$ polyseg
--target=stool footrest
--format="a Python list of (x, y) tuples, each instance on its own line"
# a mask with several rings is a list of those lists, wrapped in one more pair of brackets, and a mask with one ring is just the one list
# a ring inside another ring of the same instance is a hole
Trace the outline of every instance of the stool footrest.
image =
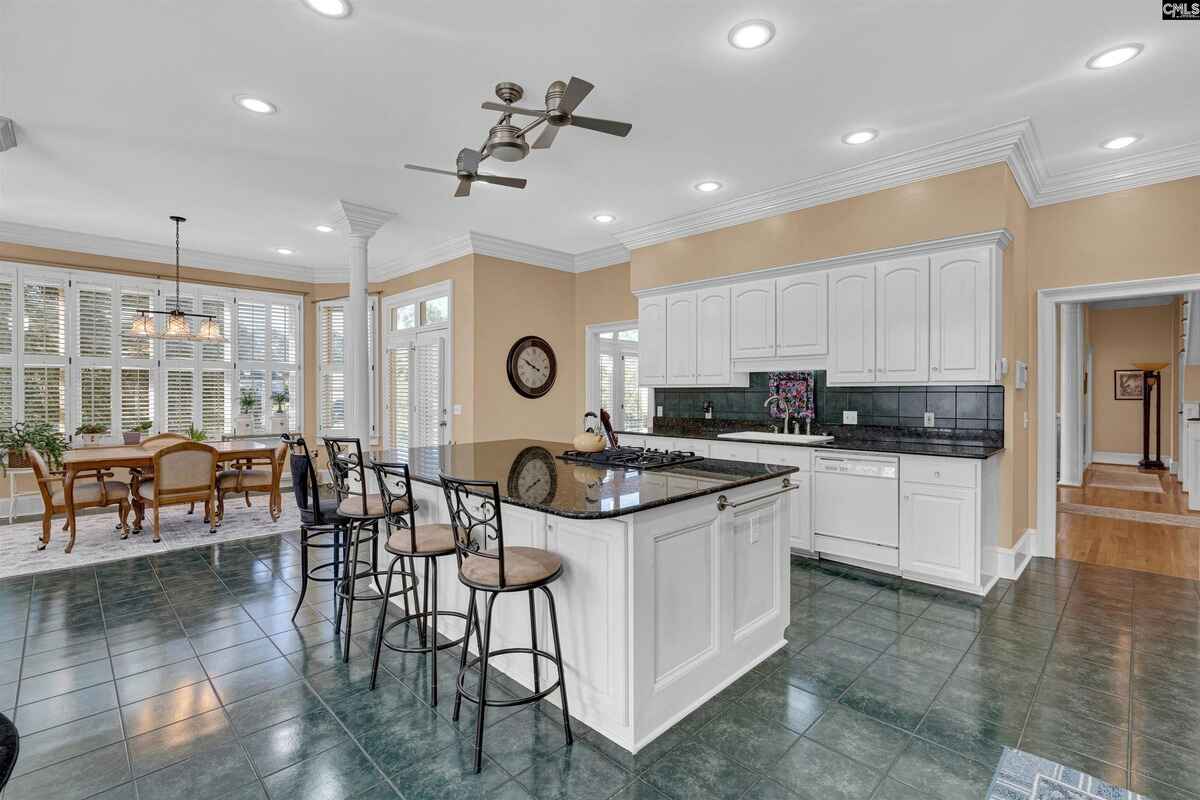
[[(550, 685), (540, 691), (510, 700), (488, 700), (483, 704), (488, 707), (506, 707), (529, 704), (543, 699), (559, 689), (562, 682), (562, 676), (560, 672), (555, 681)], [(542, 650), (530, 648), (517, 648), (513, 647), (489, 651), (488, 660), (501, 655), (516, 654), (533, 655), (547, 660), (554, 664), (557, 672), (557, 660), (554, 655)], [(472, 694), (464, 687), (464, 680), (468, 673), (481, 662), (481, 657), (475, 656), (469, 659), (457, 678), (457, 688), (462, 697), (478, 705), (480, 701), (478, 696)]]
[[(433, 611), (418, 611), (392, 621), (384, 628), (382, 644), (393, 652), (406, 653), (427, 653), (431, 651), (431, 646), (411, 647), (403, 647), (395, 646), (388, 642), (386, 637), (394, 628), (418, 619), (423, 620), (433, 615)], [(450, 640), (436, 645), (438, 651), (457, 646), (463, 643), (465, 639), (465, 629), (464, 636), (454, 640)], [(466, 621), (466, 614), (461, 612), (445, 610), (439, 610), (436, 616), (441, 617), (445, 616), (454, 617)], [(432, 631), (428, 630), (425, 635), (429, 638), (433, 635)]]

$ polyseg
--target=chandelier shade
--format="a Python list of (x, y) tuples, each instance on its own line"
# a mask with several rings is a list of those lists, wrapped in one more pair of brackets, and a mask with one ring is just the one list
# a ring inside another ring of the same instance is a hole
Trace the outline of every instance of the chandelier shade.
[[(131, 322), (128, 335), (136, 337), (176, 341), (188, 341), (212, 343), (223, 343), (228, 342), (221, 330), (220, 322), (212, 315), (192, 313), (181, 310), (180, 291), (180, 225), (187, 220), (180, 216), (174, 215), (169, 218), (175, 223), (175, 296), (174, 309), (170, 311), (162, 311), (149, 309), (140, 311), (136, 314)], [(151, 315), (161, 315), (167, 317), (161, 329), (156, 326), (154, 319)], [(194, 333), (189, 318), (200, 319), (199, 331)]]

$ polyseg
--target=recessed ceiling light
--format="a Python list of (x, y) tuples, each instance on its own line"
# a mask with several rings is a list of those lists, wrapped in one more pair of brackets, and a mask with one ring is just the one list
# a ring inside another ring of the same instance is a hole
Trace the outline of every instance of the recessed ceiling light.
[(280, 255), (289, 256), (295, 252), (292, 249), (281, 247), (278, 248), (275, 248), (275, 252)]
[(696, 190), (704, 193), (714, 192), (722, 188), (722, 183), (715, 181), (710, 180), (697, 183), (694, 187)]
[(1130, 43), (1109, 49), (1093, 57), (1087, 61), (1086, 66), (1092, 69), (1106, 69), (1120, 65), (1133, 59), (1141, 53), (1143, 45), (1136, 43)]
[(323, 233), (330, 233), (334, 232), (334, 228), (330, 226), (322, 224), (315, 227), (316, 230)]
[(237, 95), (234, 99), (237, 104), (244, 109), (259, 114), (272, 114), (276, 112), (277, 108), (274, 104), (262, 99), (246, 95)]
[(606, 213), (602, 213), (594, 216), (593, 218), (597, 223), (606, 224), (614, 222), (616, 218), (614, 215)]
[(314, 11), (324, 16), (335, 18), (343, 18), (349, 16), (351, 9), (350, 3), (346, 0), (304, 0), (305, 4)]
[(850, 145), (861, 145), (872, 141), (877, 138), (878, 132), (872, 129), (865, 129), (848, 133), (841, 138), (843, 142)]
[(737, 49), (754, 49), (765, 45), (771, 41), (775, 34), (775, 26), (767, 20), (757, 19), (739, 23), (732, 28), (728, 35), (728, 42)]
[(1109, 150), (1118, 150), (1123, 149), (1137, 142), (1141, 137), (1137, 135), (1125, 135), (1111, 139), (1102, 143), (1102, 147)]

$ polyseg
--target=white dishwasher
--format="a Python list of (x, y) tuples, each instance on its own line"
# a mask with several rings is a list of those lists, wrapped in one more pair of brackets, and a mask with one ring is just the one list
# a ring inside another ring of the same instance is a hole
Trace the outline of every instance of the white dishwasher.
[(891, 456), (848, 454), (836, 451), (819, 451), (813, 460), (813, 549), (823, 554), (898, 570), (899, 520), (899, 495), (898, 458)]

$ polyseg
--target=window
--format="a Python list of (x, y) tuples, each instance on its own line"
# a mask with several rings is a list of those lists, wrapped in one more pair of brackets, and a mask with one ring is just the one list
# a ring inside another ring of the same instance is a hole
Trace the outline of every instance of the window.
[(597, 410), (604, 409), (610, 413), (614, 428), (619, 430), (644, 431), (649, 427), (652, 396), (650, 388), (639, 386), (638, 331), (636, 327), (607, 329), (596, 333), (591, 341), (592, 361), (589, 371), (589, 404)]
[(450, 354), (451, 284), (447, 282), (384, 300), (385, 318), (393, 321), (384, 342), (386, 373), (384, 377), (384, 442), (386, 447), (401, 449), (447, 444), (450, 439), (450, 393), (449, 366)]
[[(317, 310), (318, 383), (318, 426), (322, 434), (344, 433), (346, 429), (346, 394), (345, 353), (346, 336), (345, 300), (319, 302)], [(370, 375), (368, 401), (371, 439), (376, 442), (378, 426), (375, 395), (376, 353), (378, 302), (373, 296), (368, 303), (368, 367)]]
[(260, 400), (254, 417), (256, 434), (269, 431), (269, 390), (288, 386), (290, 399), (285, 409), (292, 429), (301, 418), (301, 301), (294, 297), (203, 286), (181, 286), (179, 307), (213, 315), (229, 343), (166, 342), (129, 336), (126, 332), (137, 314), (145, 310), (168, 310), (175, 307), (175, 286), (168, 282), (0, 263), (0, 427), (24, 420), (29, 423), (47, 422), (68, 435), (84, 423), (109, 427), (111, 441), (148, 419), (154, 431), (186, 432), (194, 424), (215, 440), (233, 430), (234, 396), (243, 383), (257, 387)]

